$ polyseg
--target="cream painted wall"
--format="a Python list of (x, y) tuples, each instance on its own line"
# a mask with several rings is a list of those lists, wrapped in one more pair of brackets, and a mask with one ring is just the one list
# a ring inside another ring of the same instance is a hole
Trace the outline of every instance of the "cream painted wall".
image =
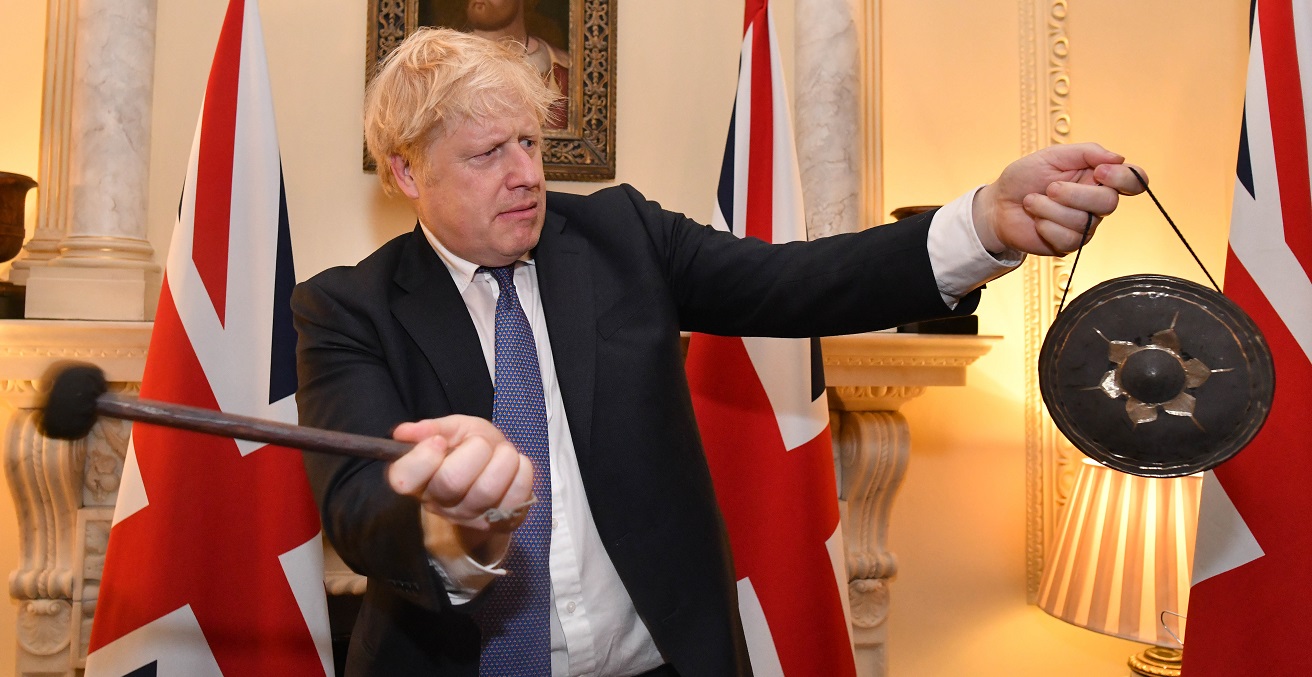
[[(970, 371), (970, 387), (933, 390), (905, 407), (913, 432), (913, 462), (896, 505), (890, 546), (900, 559), (891, 626), (891, 674), (901, 677), (973, 675), (1124, 675), (1123, 657), (1138, 647), (1065, 625), (1024, 602), (1024, 453), (1021, 278), (1017, 275), (992, 283), (980, 312), (983, 332), (1007, 337)], [(1158, 3), (1107, 0), (1072, 4), (1070, 16), (1073, 130), (1079, 139), (1098, 139), (1147, 167), (1161, 197), (1217, 274), (1222, 263), (1242, 81), (1246, 2), (1200, 0), (1183, 13)], [(1016, 1), (884, 0), (885, 203), (889, 206), (940, 202), (991, 178), (1020, 151)], [(381, 198), (374, 177), (359, 172), (360, 109), (365, 31), (364, 2), (263, 1), (262, 6), (299, 277), (358, 259), (382, 241), (412, 226), (406, 206)], [(619, 3), (618, 180), (631, 182), (667, 206), (706, 220), (727, 122), (741, 20), (740, 4), (673, 0)], [(159, 3), (149, 229), (159, 260), (165, 252), (204, 85), (225, 3)], [(25, 0), (0, 7), (0, 167), (36, 176), (44, 2)], [(1153, 270), (1200, 279), (1145, 198), (1135, 198), (1104, 229), (1079, 266), (1078, 288), (1115, 275)], [(12, 502), (0, 500), (0, 572), (17, 567), (17, 547)], [(14, 608), (0, 612), (0, 676), (13, 670)], [(775, 0), (779, 30), (790, 53), (792, 3)], [(573, 191), (593, 190), (597, 183), (552, 186)]]
[[(892, 591), (890, 674), (900, 676), (1059, 675), (1081, 677), (1128, 675), (1124, 658), (1143, 647), (1070, 626), (1025, 603), (1025, 491), (1024, 372), (1034, 367), (1023, 360), (1023, 278), (1015, 274), (990, 284), (980, 308), (981, 332), (1006, 337), (970, 370), (969, 387), (935, 389), (904, 407), (912, 432), (912, 460), (894, 509), (890, 548), (897, 554), (900, 572)], [(1072, 140), (1101, 142), (1145, 167), (1158, 195), (1218, 280), (1223, 267), (1246, 58), (1247, 1), (1205, 0), (1188, 5), (1118, 1), (1069, 4)], [(941, 203), (991, 177), (1020, 151), (1019, 104), (1018, 1), (883, 0), (885, 192), (887, 206)], [(1079, 262), (1073, 293), (1118, 275), (1157, 272), (1206, 281), (1146, 196), (1123, 200), (1120, 213), (1107, 222)]]
[[(0, 3), (0, 85), (0, 170), (36, 178), (38, 169), (45, 15), (45, 2), (26, 1)], [(0, 500), (0, 573), (7, 582), (9, 573), (17, 569), (19, 562), (18, 534), (14, 502), (8, 498), (6, 489), (6, 497)], [(5, 594), (5, 603), (0, 605), (0, 674), (12, 674), (16, 659), (16, 630), (17, 604)], [(28, 232), (34, 231), (37, 193), (29, 191), (25, 213)], [(0, 405), (0, 433), (7, 434), (9, 411)], [(0, 280), (8, 279), (8, 264), (0, 264)]]

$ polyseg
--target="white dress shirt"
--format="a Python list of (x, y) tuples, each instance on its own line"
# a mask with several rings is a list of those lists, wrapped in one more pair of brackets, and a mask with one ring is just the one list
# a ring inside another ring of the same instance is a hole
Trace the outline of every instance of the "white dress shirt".
[[(592, 675), (635, 675), (656, 668), (664, 662), (604, 549), (589, 509), (555, 371), (534, 261), (526, 258), (517, 264), (513, 279), (537, 346), (547, 414), (551, 470), (552, 526), (549, 567), (553, 590), (551, 616), (551, 664), (553, 677)], [(978, 239), (971, 216), (974, 189), (940, 209), (933, 218), (928, 237), (928, 249), (939, 290), (948, 306), (953, 308), (962, 296), (1019, 265), (1024, 256), (1011, 252), (996, 257), (988, 253)], [(500, 288), (490, 274), (478, 272), (478, 265), (455, 256), (424, 227), (424, 233), (450, 273), (476, 327), (489, 373), (495, 383), (495, 307)], [(442, 574), (452, 588), (451, 599), (456, 604), (466, 603), (504, 569), (483, 567), (467, 557), (463, 562), (446, 563)]]
[[(592, 675), (635, 675), (656, 668), (664, 662), (606, 552), (590, 512), (560, 392), (538, 286), (536, 266), (530, 259), (516, 265), (514, 283), (537, 346), (547, 417), (551, 471), (552, 525), (549, 561), (553, 603), (551, 618), (551, 664), (553, 677)], [(451, 254), (425, 227), (424, 232), (450, 272), (476, 328), (490, 374), (495, 382), (495, 305), (501, 290), (491, 274), (477, 272), (478, 266)], [(462, 603), (483, 587), (500, 569), (483, 569), (487, 573), (451, 583), (467, 592), (452, 594), (452, 602)]]

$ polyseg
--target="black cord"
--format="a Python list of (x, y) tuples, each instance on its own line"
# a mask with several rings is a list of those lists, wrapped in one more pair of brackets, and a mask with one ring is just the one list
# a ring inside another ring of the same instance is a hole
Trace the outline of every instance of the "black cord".
[(1127, 166), (1146, 191), (1163, 216), (1212, 284), (1218, 293), (1222, 293), (1221, 289), (1192, 248), (1180, 230), (1173, 221), (1137, 170), (1132, 167)]
[(1083, 247), (1088, 239), (1088, 235), (1092, 225), (1094, 217), (1093, 213), (1088, 213), (1088, 217), (1082, 235), (1079, 247), (1077, 248), (1075, 260), (1073, 261), (1071, 271), (1067, 279), (1057, 313), (1059, 315), (1064, 307), (1065, 301), (1073, 280), (1074, 275)]
[[(1221, 289), (1192, 248), (1185, 237), (1161, 204), (1138, 171), (1131, 167), (1127, 167), (1143, 187), (1158, 209), (1183, 244), (1199, 266), (1218, 293), (1223, 293)], [(1062, 313), (1067, 295), (1072, 285), (1075, 272), (1083, 247), (1088, 239), (1088, 234), (1094, 218), (1093, 214), (1089, 213), (1079, 247), (1064, 289), (1057, 313)]]

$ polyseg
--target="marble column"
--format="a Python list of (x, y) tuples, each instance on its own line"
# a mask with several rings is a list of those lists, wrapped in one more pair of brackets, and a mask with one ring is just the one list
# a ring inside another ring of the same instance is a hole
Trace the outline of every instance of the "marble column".
[(42, 124), (38, 178), (38, 199), (36, 231), (12, 265), (10, 280), (15, 284), (26, 285), (32, 268), (45, 265), (58, 255), (58, 243), (67, 229), (68, 215), (66, 195), (68, 182), (69, 138), (73, 76), (73, 50), (76, 32), (76, 0), (48, 0), (43, 85)]
[[(29, 244), (27, 262), (20, 270), (27, 285), (26, 316), (31, 318), (108, 320), (144, 320), (147, 316), (147, 286), (159, 272), (146, 232), (156, 0), (49, 0), (46, 88), (46, 108), (43, 112), (42, 194), (37, 236)], [(58, 234), (57, 256), (50, 258), (50, 242)]]
[(861, 64), (863, 29), (861, 0), (797, 0), (795, 7), (796, 22), (795, 79), (796, 143), (805, 199), (809, 238), (813, 239), (838, 233), (858, 231), (864, 227), (862, 209), (863, 196), (862, 89)]

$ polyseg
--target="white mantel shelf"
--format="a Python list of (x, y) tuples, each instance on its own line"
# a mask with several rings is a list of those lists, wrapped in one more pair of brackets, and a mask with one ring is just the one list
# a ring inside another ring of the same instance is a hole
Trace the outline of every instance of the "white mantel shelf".
[[(33, 418), (40, 396), (39, 380), (53, 362), (73, 360), (96, 364), (104, 370), (111, 389), (130, 395), (138, 391), (152, 326), (150, 322), (0, 320), (0, 411), (8, 417), (3, 442), (4, 465), (19, 521), (19, 568), (10, 575), (9, 593), (18, 604), (18, 676), (78, 676), (83, 665), (108, 531), (126, 447), (128, 424), (111, 420), (100, 421), (85, 441), (65, 442), (45, 438), (36, 431)], [(895, 556), (885, 548), (891, 506), (910, 457), (910, 433), (898, 407), (933, 386), (965, 386), (968, 367), (1000, 339), (993, 336), (872, 333), (822, 339), (840, 496), (858, 672), (861, 677), (884, 677), (890, 584), (897, 567)], [(326, 585), (333, 595), (361, 592), (363, 579), (346, 570), (330, 551), (327, 558)]]
[(830, 410), (836, 412), (882, 411), (895, 412), (907, 401), (922, 394), (927, 386), (962, 386), (966, 384), (967, 368), (976, 360), (988, 352), (1001, 336), (952, 335), (876, 332), (825, 338), (821, 340)]
[(869, 333), (821, 338), (826, 381), (829, 386), (883, 385), (888, 386), (965, 386), (967, 367), (990, 350), (1002, 337), (994, 336), (875, 332)]

